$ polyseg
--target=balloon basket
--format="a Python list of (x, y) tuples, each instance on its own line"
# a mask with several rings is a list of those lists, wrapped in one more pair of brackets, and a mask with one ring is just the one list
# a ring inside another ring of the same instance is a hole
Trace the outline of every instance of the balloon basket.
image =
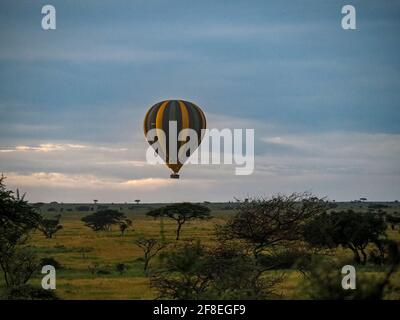
[(179, 174), (174, 173), (170, 175), (170, 178), (173, 179), (179, 179)]

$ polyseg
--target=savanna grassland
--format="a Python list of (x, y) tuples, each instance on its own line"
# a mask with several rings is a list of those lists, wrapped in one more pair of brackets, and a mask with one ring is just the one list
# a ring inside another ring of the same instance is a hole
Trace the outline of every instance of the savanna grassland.
[[(141, 236), (160, 238), (161, 220), (146, 216), (146, 212), (162, 204), (100, 204), (111, 209), (120, 210), (134, 223), (122, 236), (120, 231), (116, 226), (110, 231), (95, 232), (86, 226), (80, 219), (93, 211), (76, 211), (79, 206), (93, 207), (93, 204), (42, 204), (40, 211), (42, 215), (50, 217), (61, 213), (61, 222), (63, 229), (56, 233), (52, 239), (46, 239), (40, 231), (35, 231), (28, 241), (40, 258), (53, 258), (62, 265), (57, 270), (57, 286), (56, 293), (62, 299), (154, 299), (156, 295), (143, 269), (143, 251), (134, 243)], [(187, 222), (182, 229), (180, 242), (196, 239), (205, 244), (214, 242), (214, 229), (216, 224), (223, 224), (227, 218), (235, 213), (228, 203), (206, 204), (211, 210), (212, 219), (202, 221), (198, 220)], [(283, 299), (300, 299), (304, 297), (300, 288), (304, 275), (295, 270), (284, 270), (285, 280), (279, 286), (278, 291)], [(368, 265), (358, 267), (357, 272), (376, 277), (382, 276), (388, 266)], [(163, 226), (167, 240), (174, 242), (176, 225), (174, 221), (163, 217)], [(359, 211), (367, 211), (370, 203), (338, 203), (338, 210), (352, 209)], [(335, 258), (351, 262), (352, 256), (348, 250), (336, 249)], [(389, 213), (400, 212), (400, 204), (392, 202), (384, 204), (389, 207), (383, 209)], [(390, 239), (400, 240), (400, 231), (388, 228), (387, 233)], [(392, 277), (392, 281), (400, 285), (400, 271)], [(29, 281), (33, 284), (40, 284), (40, 274)], [(150, 264), (150, 270), (158, 265), (158, 261), (156, 257)], [(117, 269), (117, 264), (125, 264), (125, 270), (121, 273)], [(395, 295), (388, 298), (396, 298)]]

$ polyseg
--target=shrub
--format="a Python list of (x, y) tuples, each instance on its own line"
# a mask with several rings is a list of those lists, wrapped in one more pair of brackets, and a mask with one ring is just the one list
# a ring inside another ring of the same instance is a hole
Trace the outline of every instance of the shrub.
[(10, 300), (59, 300), (59, 299), (53, 290), (47, 290), (40, 288), (27, 284), (23, 285), (12, 287), (6, 290), (5, 299)]
[(62, 269), (63, 267), (55, 258), (51, 257), (45, 257), (41, 259), (40, 264), (42, 266), (49, 265), (53, 266), (56, 270)]
[(206, 247), (197, 242), (183, 245), (163, 254), (160, 268), (153, 271), (151, 279), (151, 286), (156, 289), (159, 298), (191, 300), (204, 299), (263, 299), (275, 296), (275, 286), (281, 281), (281, 277), (264, 275), (262, 267), (253, 256), (249, 255), (237, 245), (219, 244), (215, 247)]
[(116, 271), (120, 274), (123, 274), (126, 269), (126, 265), (123, 263), (117, 263), (115, 266)]

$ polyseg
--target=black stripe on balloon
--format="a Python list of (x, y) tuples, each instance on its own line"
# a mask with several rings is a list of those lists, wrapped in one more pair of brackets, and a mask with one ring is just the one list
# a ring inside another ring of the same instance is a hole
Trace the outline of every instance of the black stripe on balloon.
[[(176, 103), (176, 111), (177, 131), (177, 148), (178, 146), (177, 153), (183, 144), (184, 142), (178, 140), (179, 134), (183, 128), (183, 114), (180, 106), (179, 101), (175, 101)], [(178, 157), (178, 163), (180, 163)]]
[(156, 123), (155, 119), (160, 106), (161, 106), (162, 102), (155, 104), (150, 110), (145, 120), (146, 132), (156, 127)]
[(199, 115), (201, 126), (202, 129), (205, 129), (206, 127), (206, 119), (204, 114), (200, 107), (194, 104), (193, 105), (198, 113)]
[[(181, 124), (179, 125), (179, 121), (181, 123), (181, 113), (178, 101), (174, 100), (173, 99), (170, 103), (169, 107), (168, 120), (168, 124), (169, 126), (169, 122), (173, 121), (177, 122), (177, 129), (176, 136), (171, 138), (174, 140), (172, 141), (178, 141), (178, 134), (180, 130)], [(176, 153), (174, 158), (178, 160), (177, 155)], [(168, 149), (169, 147), (169, 138), (167, 143)], [(179, 146), (180, 145), (177, 145), (177, 149)], [(168, 150), (169, 153), (169, 149)]]
[[(146, 132), (147, 132), (152, 129), (156, 128), (156, 119), (157, 113), (160, 108), (160, 107), (163, 102), (160, 102), (151, 107), (151, 108), (146, 116), (145, 120)], [(157, 154), (161, 156), (163, 159), (163, 150), (157, 149)], [(151, 145), (153, 145), (157, 140), (158, 142), (158, 136), (156, 135), (154, 139), (155, 140), (148, 143)]]
[(191, 118), (193, 119), (193, 123), (191, 127), (192, 129), (196, 131), (198, 139), (198, 144), (200, 144), (201, 139), (201, 135), (202, 121), (201, 117), (198, 111), (195, 106), (191, 103), (190, 102), (186, 102), (191, 113)]
[(201, 127), (199, 137), (200, 142), (202, 140), (201, 129), (206, 129), (206, 119), (204, 114), (200, 107), (196, 106), (198, 105), (193, 104), (193, 105), (198, 113), (200, 121), (199, 119), (200, 124), (201, 122)]

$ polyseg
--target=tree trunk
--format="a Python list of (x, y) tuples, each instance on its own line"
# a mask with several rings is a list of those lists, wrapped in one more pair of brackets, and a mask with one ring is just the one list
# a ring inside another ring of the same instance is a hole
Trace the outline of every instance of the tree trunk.
[(176, 232), (176, 240), (179, 240), (181, 228), (183, 223), (179, 222), (178, 221), (178, 226)]
[(148, 272), (147, 272), (150, 259), (150, 257), (148, 253), (146, 252), (145, 251), (144, 260), (144, 271), (147, 277)]
[(361, 252), (363, 257), (362, 264), (365, 265), (367, 261), (367, 256), (364, 250), (365, 249), (360, 249)]
[(354, 260), (356, 263), (360, 263), (361, 259), (358, 251), (356, 248), (350, 247), (350, 248), (353, 252), (354, 256)]
[(379, 259), (380, 259), (379, 263), (381, 266), (384, 262), (385, 256), (384, 244), (380, 241), (376, 241), (375, 244), (379, 252)]
[(1, 263), (0, 263), (2, 271), (3, 271), (4, 278), (6, 286), (7, 287), (9, 287), (9, 283), (7, 273), (6, 267)]

